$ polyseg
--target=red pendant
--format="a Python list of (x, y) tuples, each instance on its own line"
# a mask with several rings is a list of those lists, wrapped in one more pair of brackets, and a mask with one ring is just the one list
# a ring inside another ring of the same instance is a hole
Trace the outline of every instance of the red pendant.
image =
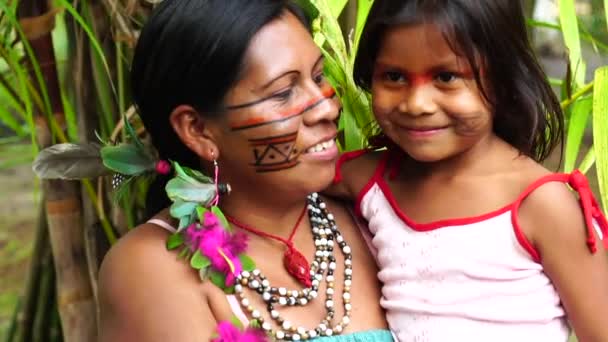
[(311, 287), (310, 269), (309, 265), (305, 257), (298, 251), (294, 248), (288, 248), (285, 252), (283, 261), (286, 269), (290, 275), (291, 275), (303, 285), (306, 287)]

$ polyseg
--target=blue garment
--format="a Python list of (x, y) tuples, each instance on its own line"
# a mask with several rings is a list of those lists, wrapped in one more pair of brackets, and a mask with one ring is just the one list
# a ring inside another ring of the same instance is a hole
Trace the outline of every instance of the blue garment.
[(316, 342), (392, 342), (394, 341), (392, 333), (388, 330), (368, 330), (359, 332), (342, 335), (331, 336), (327, 337), (320, 337), (310, 340)]

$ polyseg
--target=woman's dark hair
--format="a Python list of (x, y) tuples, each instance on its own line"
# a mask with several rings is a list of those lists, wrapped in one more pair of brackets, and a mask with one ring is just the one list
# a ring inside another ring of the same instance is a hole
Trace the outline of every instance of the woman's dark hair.
[(493, 127), (495, 134), (516, 148), (521, 153), (542, 162), (563, 139), (563, 114), (558, 100), (536, 58), (529, 42), (522, 6), (519, 0), (493, 0), (485, 1), (463, 0), (375, 0), (361, 38), (360, 47), (355, 61), (354, 76), (356, 83), (366, 90), (370, 90), (374, 64), (385, 32), (393, 26), (432, 23), (441, 30), (446, 40), (455, 52), (468, 60), (474, 72), (476, 82), (485, 99), (493, 107), (494, 117)]
[[(146, 129), (161, 158), (174, 160), (185, 166), (196, 168), (200, 166), (199, 158), (181, 142), (169, 122), (170, 112), (179, 105), (190, 105), (200, 113), (207, 115), (222, 115), (225, 94), (238, 80), (244, 68), (246, 51), (254, 35), (265, 25), (290, 11), (308, 28), (307, 21), (299, 8), (284, 0), (164, 0), (154, 11), (143, 28), (136, 47), (131, 70), (131, 84), (134, 101)], [(170, 204), (164, 191), (165, 178), (160, 177), (151, 185), (147, 196), (146, 213), (153, 214)]]

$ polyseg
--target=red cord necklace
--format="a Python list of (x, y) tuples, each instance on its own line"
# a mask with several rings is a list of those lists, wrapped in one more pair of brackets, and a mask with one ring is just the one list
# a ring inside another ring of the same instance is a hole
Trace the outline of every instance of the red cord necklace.
[(307, 210), (307, 205), (305, 205), (290, 233), (288, 239), (283, 238), (257, 229), (240, 222), (231, 216), (225, 215), (228, 221), (238, 227), (253, 234), (279, 241), (286, 245), (287, 249), (284, 253), (283, 262), (286, 269), (290, 275), (291, 275), (303, 285), (306, 287), (311, 287), (310, 271), (310, 267), (304, 255), (295, 248), (292, 240)]

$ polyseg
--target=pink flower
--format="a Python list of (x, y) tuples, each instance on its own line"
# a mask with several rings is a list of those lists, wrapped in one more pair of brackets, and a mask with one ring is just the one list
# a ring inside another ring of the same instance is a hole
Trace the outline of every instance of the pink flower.
[(267, 337), (263, 331), (259, 329), (251, 328), (251, 327), (242, 332), (235, 326), (229, 322), (223, 321), (219, 323), (217, 328), (219, 336), (210, 342), (264, 342), (268, 341)]
[(207, 228), (212, 228), (215, 226), (219, 225), (219, 220), (217, 216), (213, 213), (210, 211), (208, 211), (203, 214), (203, 226)]
[(186, 228), (186, 238), (187, 242), (194, 250), (198, 250), (211, 261), (211, 267), (217, 271), (226, 274), (225, 285), (230, 286), (234, 285), (235, 279), (242, 270), (242, 266), (238, 256), (246, 250), (247, 244), (247, 235), (241, 232), (231, 233), (224, 229), (220, 224), (216, 216), (210, 212), (206, 212), (204, 218), (203, 227), (195, 223)]

